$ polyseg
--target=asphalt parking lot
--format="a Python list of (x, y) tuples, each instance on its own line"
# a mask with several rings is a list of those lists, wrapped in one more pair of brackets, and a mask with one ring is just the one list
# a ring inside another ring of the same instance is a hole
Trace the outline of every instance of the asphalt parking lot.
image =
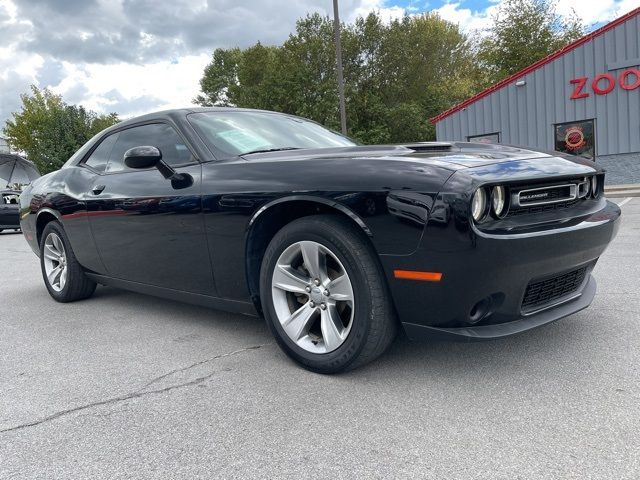
[(623, 224), (617, 237), (594, 270), (600, 289), (590, 309), (551, 325), (512, 338), (485, 343), (411, 343), (401, 336), (382, 359), (356, 371), (337, 376), (321, 376), (298, 368), (277, 348), (262, 320), (186, 305), (103, 287), (90, 300), (62, 306), (50, 299), (43, 284), (37, 260), (20, 234), (1, 233), (0, 244), (0, 478), (471, 478), (503, 479), (558, 478), (640, 478), (640, 197), (623, 204)]

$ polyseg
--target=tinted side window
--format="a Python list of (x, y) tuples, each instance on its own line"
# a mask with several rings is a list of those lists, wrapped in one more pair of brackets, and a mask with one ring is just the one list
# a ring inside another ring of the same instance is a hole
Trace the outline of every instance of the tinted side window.
[(116, 133), (109, 136), (103, 140), (84, 163), (99, 172), (104, 172), (111, 152), (117, 139), (119, 134)]
[(16, 194), (4, 194), (2, 195), (3, 203), (6, 204), (18, 204), (18, 195)]
[(109, 172), (115, 172), (129, 169), (124, 164), (124, 154), (128, 149), (139, 146), (154, 146), (160, 149), (163, 159), (168, 165), (175, 166), (191, 163), (194, 161), (190, 151), (176, 132), (171, 126), (164, 124), (151, 124), (132, 128), (120, 132), (119, 137), (111, 153), (107, 170)]

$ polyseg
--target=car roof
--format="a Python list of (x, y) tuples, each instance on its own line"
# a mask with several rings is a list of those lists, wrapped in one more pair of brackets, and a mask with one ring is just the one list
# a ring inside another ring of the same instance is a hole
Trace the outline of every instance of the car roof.
[(139, 116), (133, 117), (122, 121), (106, 129), (105, 132), (125, 126), (142, 122), (165, 118), (174, 119), (177, 117), (183, 117), (190, 113), (213, 112), (222, 112), (226, 111), (241, 112), (255, 112), (291, 116), (295, 116), (286, 113), (276, 112), (266, 110), (232, 107), (214, 106), (212, 107), (192, 107), (171, 109), (153, 112)]

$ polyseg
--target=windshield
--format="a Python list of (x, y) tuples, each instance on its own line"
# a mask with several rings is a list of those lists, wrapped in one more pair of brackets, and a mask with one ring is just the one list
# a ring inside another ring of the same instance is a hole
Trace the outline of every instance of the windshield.
[(217, 153), (221, 152), (228, 156), (234, 156), (260, 152), (310, 148), (324, 148), (352, 146), (356, 145), (353, 141), (337, 133), (331, 131), (313, 122), (299, 118), (282, 114), (254, 111), (212, 111), (189, 114), (188, 120), (212, 150)]

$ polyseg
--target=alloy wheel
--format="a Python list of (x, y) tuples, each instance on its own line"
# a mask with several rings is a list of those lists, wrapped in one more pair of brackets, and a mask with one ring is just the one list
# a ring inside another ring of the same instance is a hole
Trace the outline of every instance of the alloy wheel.
[(58, 292), (63, 290), (67, 280), (67, 258), (63, 243), (61, 239), (57, 234), (52, 232), (48, 234), (45, 240), (43, 254), (44, 256), (43, 261), (47, 280), (52, 289)]
[(291, 340), (306, 351), (313, 353), (330, 353), (344, 343), (352, 327), (355, 309), (353, 287), (346, 270), (336, 255), (325, 246), (313, 241), (300, 241), (291, 245), (283, 251), (275, 265), (272, 277), (272, 295), (274, 308), (281, 326)]

